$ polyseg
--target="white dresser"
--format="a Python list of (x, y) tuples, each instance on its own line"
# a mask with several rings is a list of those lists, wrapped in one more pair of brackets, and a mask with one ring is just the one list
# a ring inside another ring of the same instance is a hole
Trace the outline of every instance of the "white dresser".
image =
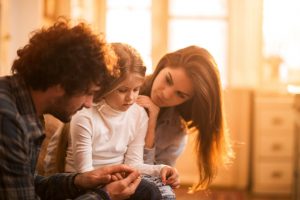
[(295, 100), (295, 119), (296, 123), (295, 142), (295, 168), (294, 170), (295, 172), (293, 192), (293, 199), (296, 200), (300, 200), (300, 94), (297, 94)]
[(292, 193), (294, 178), (294, 171), (295, 129), (294, 104), (294, 95), (262, 92), (256, 92), (254, 96), (254, 112), (253, 118), (254, 126), (252, 142), (253, 146), (252, 163), (252, 191), (256, 194), (277, 194), (291, 195)]

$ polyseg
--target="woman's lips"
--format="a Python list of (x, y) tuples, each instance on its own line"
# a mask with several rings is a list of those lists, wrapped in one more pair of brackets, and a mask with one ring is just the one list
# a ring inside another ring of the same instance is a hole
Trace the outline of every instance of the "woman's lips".
[(165, 105), (164, 104), (164, 100), (162, 100), (162, 99), (159, 95), (155, 95), (155, 103), (159, 106)]

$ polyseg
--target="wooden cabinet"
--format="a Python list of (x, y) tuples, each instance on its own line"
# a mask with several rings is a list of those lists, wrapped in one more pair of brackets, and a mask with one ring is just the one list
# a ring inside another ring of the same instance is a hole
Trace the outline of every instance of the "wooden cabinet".
[(294, 164), (295, 119), (294, 114), (294, 96), (290, 94), (280, 94), (257, 92), (254, 98), (254, 132), (253, 136), (252, 177), (252, 188), (254, 193), (261, 194), (284, 194), (291, 195), (293, 186)]
[(298, 200), (300, 200), (300, 94), (297, 94), (295, 100), (295, 119), (296, 123), (295, 142), (295, 166), (294, 171), (295, 173), (293, 191), (293, 199)]

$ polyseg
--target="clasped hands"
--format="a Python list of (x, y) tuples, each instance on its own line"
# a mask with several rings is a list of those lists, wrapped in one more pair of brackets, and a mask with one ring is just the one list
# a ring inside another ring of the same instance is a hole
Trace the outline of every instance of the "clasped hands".
[[(141, 180), (140, 174), (137, 170), (127, 165), (122, 164), (118, 165), (112, 166), (107, 166), (77, 175), (73, 183), (79, 188), (84, 189), (91, 189), (96, 188), (100, 185), (104, 185), (103, 189), (107, 192), (112, 200), (117, 199), (126, 199), (130, 197), (135, 191), (139, 184)], [(176, 169), (168, 166), (165, 166), (161, 171), (161, 176), (163, 184), (168, 184), (175, 188), (179, 187), (179, 183), (178, 174)]]

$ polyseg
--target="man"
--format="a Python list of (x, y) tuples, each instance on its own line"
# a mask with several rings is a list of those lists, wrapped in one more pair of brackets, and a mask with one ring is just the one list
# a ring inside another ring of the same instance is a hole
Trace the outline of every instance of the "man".
[[(106, 167), (85, 173), (77, 174), (58, 174), (48, 177), (42, 177), (35, 174), (35, 168), (41, 144), (44, 138), (43, 127), (43, 114), (51, 114), (64, 122), (68, 122), (74, 113), (84, 107), (89, 108), (92, 103), (94, 93), (106, 84), (110, 76), (110, 72), (107, 68), (107, 64), (110, 59), (110, 54), (104, 41), (95, 35), (83, 23), (71, 28), (65, 20), (61, 20), (47, 29), (42, 29), (34, 33), (29, 42), (25, 47), (17, 51), (18, 58), (14, 62), (12, 68), (12, 76), (0, 77), (0, 157), (1, 161), (0, 168), (0, 199), (65, 199), (69, 198), (88, 199), (126, 199), (135, 191), (140, 182), (139, 173), (125, 165)], [(123, 179), (116, 180), (114, 174), (126, 174)]]

